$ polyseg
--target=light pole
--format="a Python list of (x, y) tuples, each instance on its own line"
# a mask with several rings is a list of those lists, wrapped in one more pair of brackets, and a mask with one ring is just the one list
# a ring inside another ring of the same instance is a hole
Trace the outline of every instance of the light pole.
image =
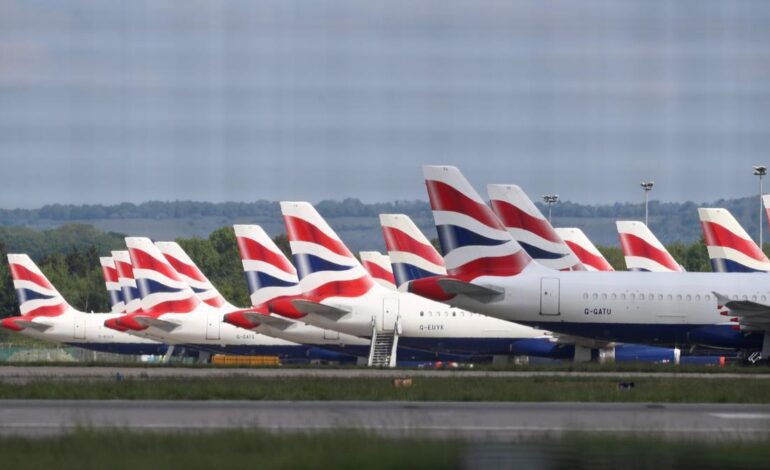
[(759, 177), (759, 197), (760, 201), (759, 212), (759, 246), (762, 251), (763, 249), (763, 225), (762, 221), (763, 215), (763, 203), (762, 199), (763, 193), (763, 178), (767, 173), (767, 167), (763, 165), (758, 165), (753, 167), (753, 174)]
[(542, 196), (543, 200), (547, 206), (548, 208), (548, 218), (550, 224), (551, 222), (551, 207), (557, 203), (559, 202), (559, 196), (555, 194), (547, 194), (549, 195), (544, 195)]
[(649, 226), (648, 221), (648, 206), (649, 192), (653, 189), (654, 181), (644, 181), (640, 184), (644, 191), (645, 197), (645, 225)]

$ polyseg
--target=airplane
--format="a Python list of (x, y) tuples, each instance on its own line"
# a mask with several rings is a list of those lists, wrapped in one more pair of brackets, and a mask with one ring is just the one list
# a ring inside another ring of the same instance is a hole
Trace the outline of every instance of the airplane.
[[(381, 214), (380, 219), (389, 256), (395, 261), (397, 282), (400, 289), (406, 287), (412, 281), (425, 277), (447, 275), (443, 260), (438, 252), (407, 214)], [(557, 335), (551, 340), (558, 343), (564, 348), (574, 349), (573, 358), (577, 363), (593, 359), (601, 361), (651, 361), (680, 363), (680, 350), (650, 346), (601, 342), (565, 335)], [(508, 203), (503, 198), (492, 200), (500, 205)], [(521, 225), (521, 230), (527, 230), (529, 226), (525, 223)], [(545, 350), (539, 354), (547, 357), (549, 351)], [(544, 227), (551, 228), (550, 224), (546, 221)]]
[(392, 290), (396, 289), (395, 279), (389, 258), (381, 253), (376, 251), (360, 251), (359, 255), (363, 266), (376, 282), (384, 287)]
[[(369, 340), (353, 337), (341, 337), (337, 332), (328, 332), (306, 325), (279, 317), (265, 318), (264, 303), (254, 304), (256, 308), (244, 309), (234, 306), (226, 300), (184, 250), (176, 242), (155, 242), (156, 246), (171, 265), (202, 301), (212, 307), (225, 312), (222, 321), (237, 327), (246, 326), (245, 330), (250, 330), (254, 333), (308, 346), (322, 346), (324, 349), (310, 348), (306, 356), (311, 359), (342, 360), (350, 360), (350, 357), (344, 357), (327, 348), (333, 346), (363, 346), (368, 353)], [(239, 245), (249, 243), (241, 239), (252, 234), (248, 226), (236, 226), (236, 233), (239, 238)], [(250, 245), (247, 249), (251, 253), (255, 253), (254, 246)], [(250, 281), (249, 289), (254, 285)], [(216, 325), (207, 325), (214, 329)], [(246, 280), (251, 280), (248, 274)]]
[(679, 264), (643, 222), (637, 221), (617, 221), (616, 224), (627, 268), (630, 271), (661, 272), (683, 272), (684, 268)]
[(720, 208), (699, 208), (698, 213), (713, 272), (770, 272), (770, 261), (739, 223), (728, 210)]
[(588, 271), (604, 271), (609, 272), (615, 270), (612, 266), (580, 228), (555, 228), (556, 233), (567, 245)]
[(443, 300), (450, 296), (452, 306), (560, 333), (608, 341), (680, 347), (703, 346), (736, 350), (761, 350), (762, 358), (770, 356), (770, 338), (764, 318), (770, 317), (770, 288), (761, 276), (738, 273), (691, 273), (577, 272), (550, 271), (536, 264), (514, 239), (457, 168), (449, 166), (424, 166), (423, 172), (449, 275), (422, 279), (410, 283), (408, 291), (427, 296), (438, 293)]
[(158, 342), (132, 336), (103, 327), (104, 320), (121, 315), (117, 313), (85, 313), (77, 310), (68, 303), (33, 261), (26, 254), (8, 254), (8, 260), (20, 307), (20, 316), (4, 318), (0, 324), (5, 328), (40, 340), (65, 344), (95, 351), (125, 354), (141, 354), (156, 355), (165, 353), (166, 345)]
[(534, 261), (550, 269), (580, 271), (585, 271), (586, 268), (554, 230), (550, 223), (520, 187), (516, 185), (495, 185), (492, 190), (490, 206), (511, 235), (528, 254), (532, 257)]
[(551, 343), (549, 333), (465, 311), (451, 308), (436, 302), (405, 292), (391, 291), (376, 284), (332, 229), (310, 204), (305, 202), (282, 202), (281, 207), (303, 294), (303, 299), (276, 300), (270, 303), (270, 311), (285, 316), (299, 318), (311, 324), (377, 340), (378, 335), (397, 339), (398, 344), (417, 349), (481, 356), (528, 355), (541, 352), (546, 347), (555, 355), (561, 353), (561, 357), (571, 357), (567, 350)]
[(125, 304), (119, 284), (119, 278), (114, 258), (110, 256), (108, 257), (101, 257), (99, 258), (111, 308), (111, 312), (116, 313), (125, 313)]
[(222, 321), (228, 309), (214, 307), (200, 299), (187, 282), (195, 279), (199, 274), (184, 270), (189, 276), (184, 276), (177, 271), (152, 241), (143, 237), (127, 237), (125, 241), (130, 255), (133, 273), (141, 298), (141, 309), (119, 317), (116, 325), (132, 334), (141, 334), (169, 344), (189, 347), (204, 353), (200, 358), (205, 359), (208, 353), (273, 355), (286, 358), (306, 357), (311, 347), (243, 330)]

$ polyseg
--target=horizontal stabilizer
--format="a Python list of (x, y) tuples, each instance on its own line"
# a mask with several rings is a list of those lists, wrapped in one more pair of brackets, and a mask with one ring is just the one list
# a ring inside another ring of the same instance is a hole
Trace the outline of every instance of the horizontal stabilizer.
[(327, 305), (320, 303), (302, 299), (296, 299), (291, 302), (297, 310), (305, 314), (313, 313), (328, 318), (329, 320), (336, 321), (350, 313), (350, 310)]
[(27, 328), (41, 332), (43, 332), (51, 328), (51, 325), (28, 320), (17, 319), (13, 321), (18, 327), (23, 328)]
[(770, 330), (770, 305), (763, 304), (748, 300), (733, 300), (716, 292), (713, 292), (717, 299), (718, 303), (728, 309), (731, 315), (737, 318), (741, 326), (755, 329)]
[(166, 332), (172, 331), (182, 325), (178, 323), (159, 319), (154, 317), (142, 316), (136, 316), (135, 319), (140, 324), (150, 327), (154, 327)]
[(295, 323), (276, 316), (272, 316), (254, 312), (244, 312), (243, 314), (248, 320), (253, 322), (256, 324), (261, 324), (281, 330), (285, 330), (295, 325)]
[(444, 278), (437, 281), (443, 291), (448, 294), (459, 295), (463, 295), (482, 303), (488, 303), (500, 299), (505, 293), (499, 290), (470, 283), (456, 279), (450, 278)]

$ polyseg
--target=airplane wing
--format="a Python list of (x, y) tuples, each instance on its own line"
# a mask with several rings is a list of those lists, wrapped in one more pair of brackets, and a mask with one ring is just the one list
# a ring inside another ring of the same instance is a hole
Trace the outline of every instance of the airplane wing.
[(136, 316), (135, 319), (138, 322), (143, 325), (155, 327), (166, 332), (172, 331), (182, 325), (178, 323), (159, 319), (154, 317), (142, 316)]
[(258, 313), (254, 312), (244, 312), (243, 315), (251, 321), (257, 323), (267, 325), (267, 326), (281, 330), (285, 330), (295, 325), (295, 323), (285, 319), (276, 316), (272, 316)]
[(770, 330), (770, 305), (767, 305), (747, 300), (734, 300), (727, 297), (716, 292), (713, 292), (717, 299), (718, 304), (728, 309), (730, 315), (737, 318), (740, 325), (748, 329), (763, 330), (767, 331)]
[(27, 320), (18, 319), (13, 321), (16, 325), (22, 328), (27, 328), (35, 330), (41, 332), (43, 332), (51, 328), (51, 325), (33, 321)]
[(306, 314), (311, 313), (323, 316), (333, 321), (337, 321), (341, 318), (350, 313), (350, 310), (342, 308), (331, 306), (316, 302), (302, 299), (296, 299), (292, 301), (293, 306), (299, 311)]
[(470, 283), (456, 279), (448, 278), (438, 279), (437, 283), (446, 294), (463, 295), (482, 303), (489, 303), (499, 298), (505, 294), (499, 290)]

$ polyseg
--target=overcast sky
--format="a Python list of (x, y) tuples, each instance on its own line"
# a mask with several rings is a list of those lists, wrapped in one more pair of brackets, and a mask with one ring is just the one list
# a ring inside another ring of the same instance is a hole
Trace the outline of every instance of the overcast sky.
[(479, 188), (486, 182), (519, 183), (532, 196), (554, 191), (571, 201), (592, 203), (641, 200), (640, 179), (655, 179), (655, 199), (709, 201), (757, 192), (750, 165), (770, 161), (770, 1), (490, 1), (416, 0), (371, 2), (356, 0), (166, 1), (0, 0), (0, 207), (35, 207), (48, 203), (110, 203), (156, 199), (230, 200), (360, 198), (366, 202), (426, 198), (419, 166), (426, 163), (456, 163)]

